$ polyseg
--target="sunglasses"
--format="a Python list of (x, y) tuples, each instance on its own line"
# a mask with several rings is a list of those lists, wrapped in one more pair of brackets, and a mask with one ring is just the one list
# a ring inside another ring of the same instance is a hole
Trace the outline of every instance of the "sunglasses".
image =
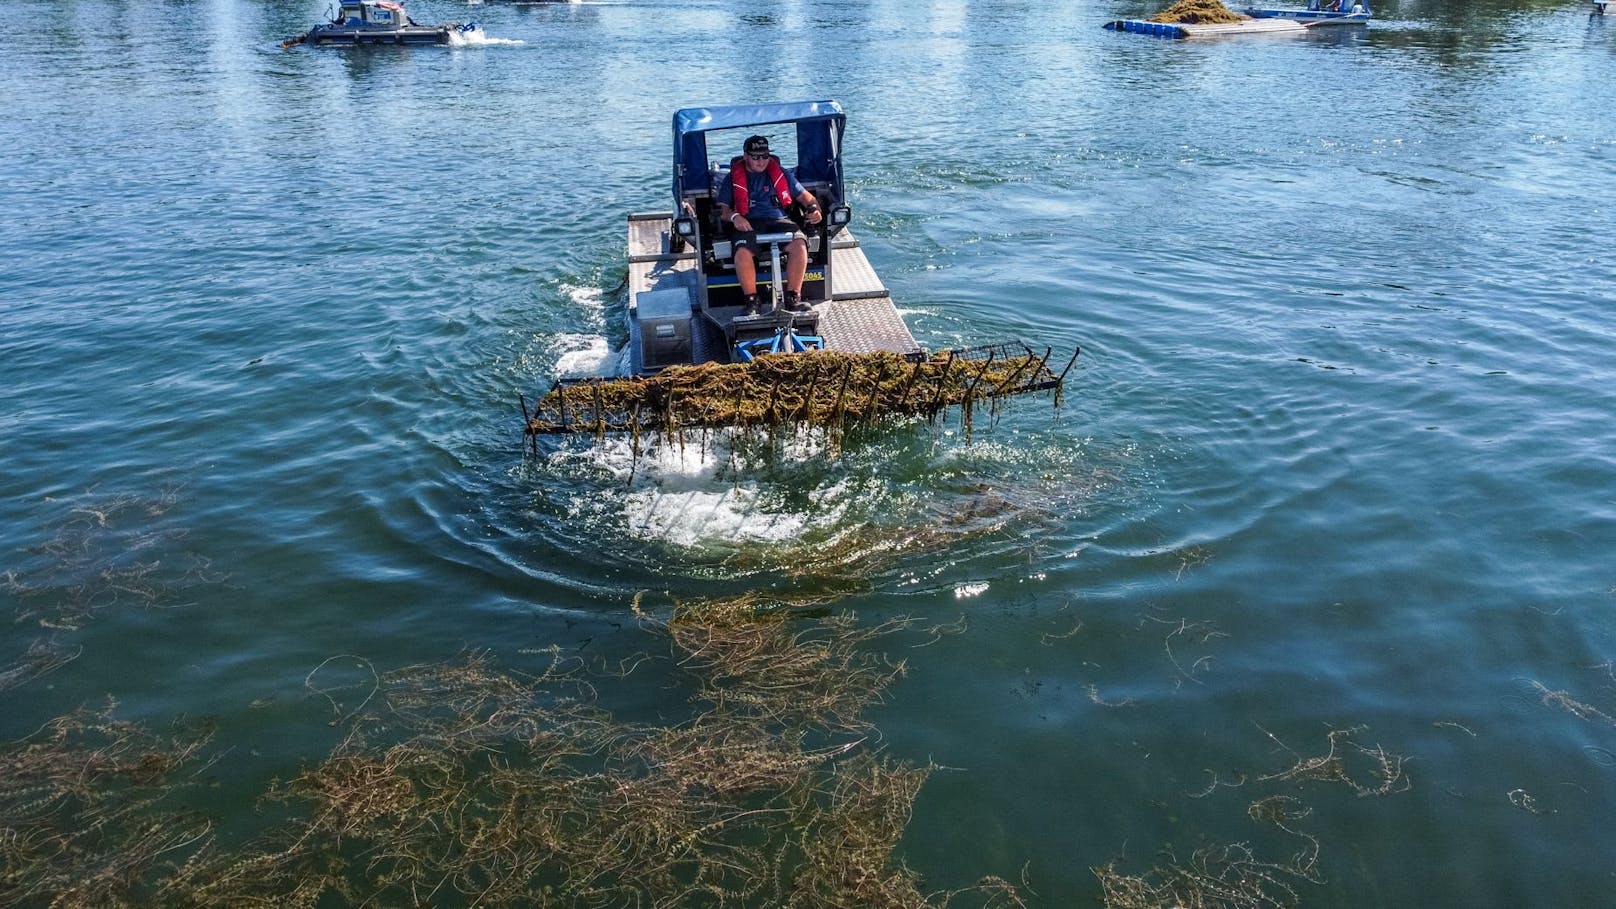
[(769, 153), (755, 154), (749, 153), (745, 156), (753, 160), (766, 160), (771, 157)]

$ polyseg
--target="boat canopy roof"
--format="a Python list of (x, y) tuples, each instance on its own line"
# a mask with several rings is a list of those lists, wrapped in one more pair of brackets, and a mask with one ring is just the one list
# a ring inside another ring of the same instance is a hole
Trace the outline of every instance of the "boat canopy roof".
[[(710, 178), (706, 134), (712, 131), (791, 123), (796, 125), (797, 177), (804, 182), (829, 182), (838, 198), (842, 195), (840, 152), (846, 117), (839, 103), (833, 99), (748, 105), (688, 108), (676, 111), (673, 117), (674, 158), (673, 185), (676, 207), (687, 190), (707, 190)], [(738, 147), (722, 156), (727, 160), (740, 153)]]

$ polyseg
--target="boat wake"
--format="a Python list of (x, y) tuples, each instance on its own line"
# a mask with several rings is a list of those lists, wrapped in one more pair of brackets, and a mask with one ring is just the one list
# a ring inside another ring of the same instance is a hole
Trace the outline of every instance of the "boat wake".
[(526, 44), (525, 40), (493, 37), (488, 35), (481, 28), (469, 32), (451, 31), (449, 38), (449, 45), (459, 47), (486, 46), (497, 46), (504, 45), (513, 46)]
[(1094, 484), (1081, 447), (1047, 438), (968, 443), (951, 430), (918, 431), (889, 428), (872, 436), (828, 438), (824, 432), (784, 427), (772, 435), (728, 430), (690, 431), (683, 441), (651, 436), (565, 437), (528, 466), (547, 478), (527, 519), (539, 521), (541, 535), (575, 553), (591, 552), (626, 569), (673, 576), (736, 579), (764, 574), (816, 578), (816, 584), (856, 587), (880, 582), (916, 588), (954, 582), (972, 560), (1037, 546), (1061, 550), (1062, 520), (1092, 494)]
[(557, 374), (571, 376), (598, 376), (603, 377), (615, 374), (620, 367), (621, 351), (614, 351), (605, 337), (598, 335), (564, 334), (554, 338), (554, 343), (561, 351), (557, 359), (555, 369)]
[[(604, 497), (581, 489), (569, 504), (575, 514), (590, 514), (617, 526), (617, 531), (632, 539), (713, 555), (743, 544), (790, 544), (836, 527), (848, 509), (846, 482), (836, 482), (813, 489), (811, 495), (791, 495), (779, 484), (757, 479), (763, 452), (728, 433), (714, 433), (704, 440), (643, 442), (637, 447), (629, 437), (611, 437), (581, 450), (560, 451), (551, 456), (551, 466), (579, 467), (628, 485), (626, 491)], [(824, 457), (824, 442), (803, 432), (779, 441), (768, 455), (775, 478), (789, 481), (789, 475)]]

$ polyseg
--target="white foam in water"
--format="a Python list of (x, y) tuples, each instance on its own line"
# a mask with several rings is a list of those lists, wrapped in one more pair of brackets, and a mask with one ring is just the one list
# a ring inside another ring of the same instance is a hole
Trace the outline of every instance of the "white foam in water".
[(824, 455), (827, 451), (827, 443), (823, 435), (809, 431), (789, 434), (780, 439), (779, 457), (786, 461), (806, 461), (815, 457)]
[(564, 334), (556, 337), (553, 343), (563, 351), (557, 359), (555, 370), (557, 375), (573, 377), (580, 376), (612, 376), (617, 370), (619, 354), (611, 350), (605, 337), (597, 335)]
[(759, 496), (755, 483), (738, 485), (724, 484), (719, 488), (676, 488), (672, 483), (631, 493), (625, 503), (631, 531), (642, 538), (654, 539), (684, 547), (697, 547), (705, 543), (732, 542), (780, 543), (800, 538), (808, 524), (806, 515), (772, 512), (758, 508)]
[(563, 283), (559, 289), (575, 306), (579, 317), (577, 321), (596, 331), (589, 333), (565, 333), (554, 336), (550, 343), (559, 351), (555, 372), (562, 376), (609, 376), (620, 372), (620, 354), (611, 350), (602, 333), (605, 329), (605, 307), (603, 291), (597, 287)]
[(598, 287), (563, 283), (559, 290), (578, 307), (579, 312), (592, 326), (603, 327), (605, 323), (605, 293)]
[(809, 531), (838, 524), (846, 513), (850, 497), (842, 482), (817, 490), (811, 499), (817, 505), (809, 510), (787, 510), (755, 481), (727, 479), (713, 475), (716, 459), (710, 464), (696, 464), (673, 457), (673, 466), (684, 473), (659, 472), (646, 486), (629, 493), (625, 505), (630, 531), (640, 537), (693, 548), (714, 544), (752, 543), (783, 544), (801, 540)]
[(457, 29), (449, 30), (450, 46), (485, 46), (508, 45), (524, 45), (525, 41), (514, 39), (497, 38), (488, 36), (481, 27), (468, 32), (462, 32)]
[[(574, 451), (557, 457), (587, 458), (594, 467), (623, 482), (633, 475), (633, 487), (613, 500), (620, 501), (624, 526), (633, 537), (689, 548), (736, 543), (790, 543), (817, 527), (834, 526), (844, 515), (852, 495), (842, 482), (819, 490), (813, 499), (818, 505), (810, 511), (783, 510), (766, 489), (753, 479), (736, 480), (730, 470), (745, 478), (750, 471), (743, 457), (731, 453), (720, 436), (711, 446), (666, 444), (642, 450), (637, 463), (629, 439), (616, 437), (599, 440), (586, 451)], [(821, 443), (794, 439), (784, 442), (776, 452), (777, 463), (809, 456), (820, 449)], [(593, 497), (576, 503), (579, 510), (598, 510), (605, 500)]]

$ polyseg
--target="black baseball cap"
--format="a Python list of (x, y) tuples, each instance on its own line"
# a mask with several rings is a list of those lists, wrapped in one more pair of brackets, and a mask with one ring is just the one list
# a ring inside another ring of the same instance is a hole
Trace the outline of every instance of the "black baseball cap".
[(760, 135), (753, 135), (745, 140), (744, 147), (745, 153), (751, 154), (755, 153), (760, 154), (770, 153), (769, 144), (767, 137)]

